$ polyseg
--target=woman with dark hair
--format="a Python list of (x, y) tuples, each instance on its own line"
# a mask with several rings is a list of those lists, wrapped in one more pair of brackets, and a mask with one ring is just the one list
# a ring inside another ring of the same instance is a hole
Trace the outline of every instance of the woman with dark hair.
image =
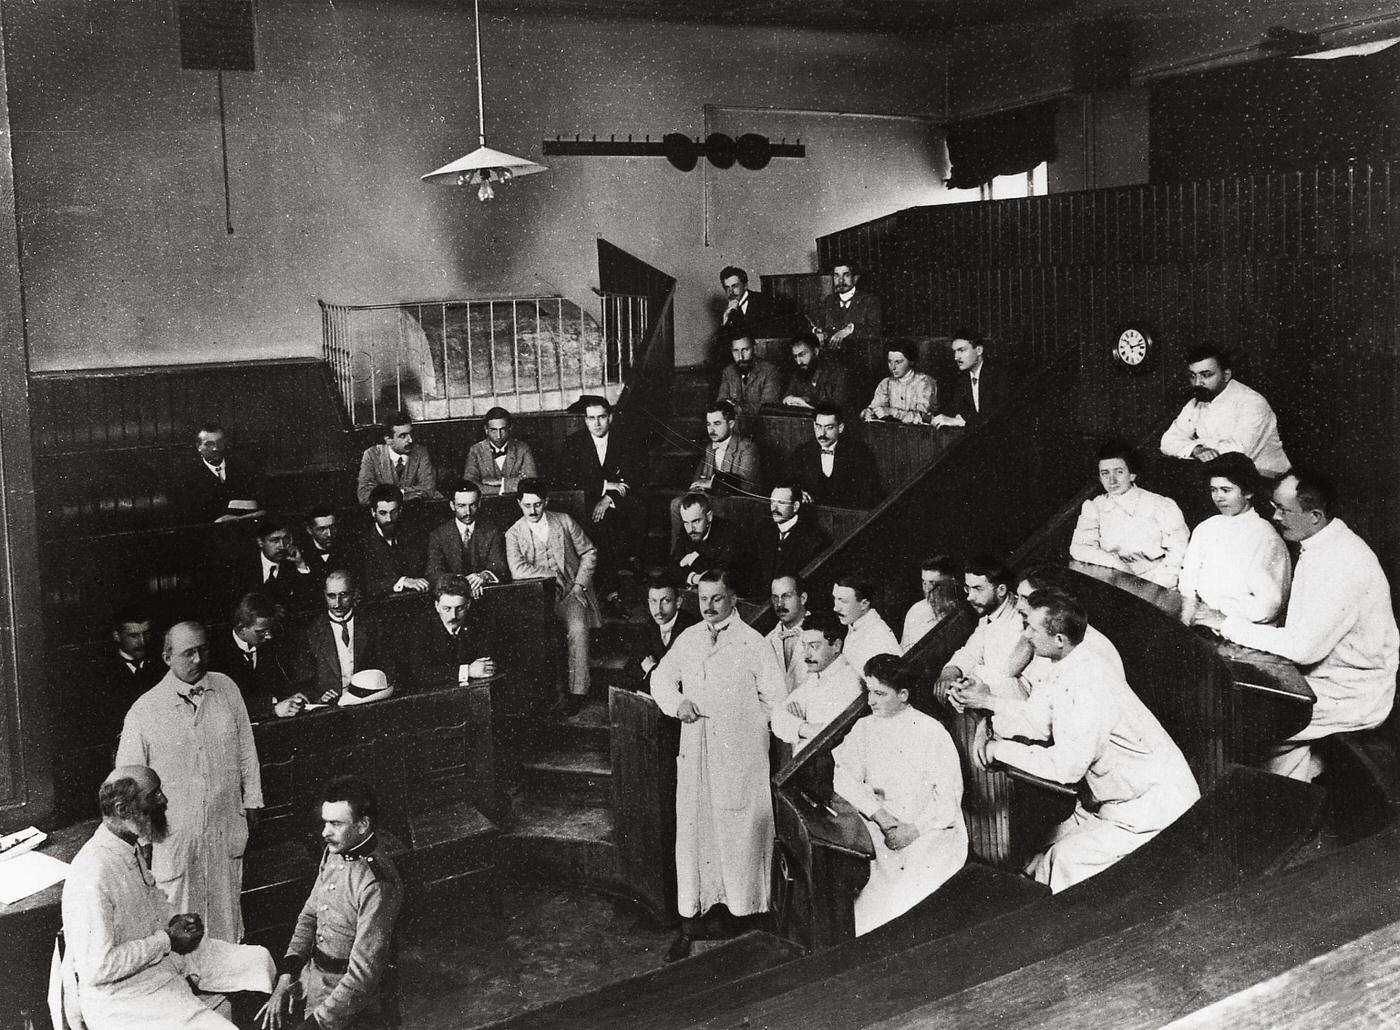
[(1179, 587), (1183, 597), (1182, 622), (1188, 625), (1209, 611), (1265, 624), (1274, 622), (1283, 606), (1291, 581), (1291, 563), (1285, 543), (1270, 523), (1251, 505), (1261, 479), (1252, 461), (1240, 452), (1227, 452), (1205, 464), (1211, 498), (1219, 513), (1198, 524), (1188, 544)]
[(1098, 455), (1098, 474), (1105, 493), (1084, 502), (1069, 550), (1073, 560), (1126, 572), (1165, 587), (1176, 588), (1190, 534), (1178, 505), (1171, 499), (1136, 486), (1140, 465), (1136, 452), (1122, 443), (1110, 443), (1101, 448)]

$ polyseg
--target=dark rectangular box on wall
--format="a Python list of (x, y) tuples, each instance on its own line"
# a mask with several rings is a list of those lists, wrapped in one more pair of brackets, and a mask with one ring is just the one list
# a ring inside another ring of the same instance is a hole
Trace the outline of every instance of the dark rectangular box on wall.
[(254, 0), (180, 0), (178, 7), (181, 67), (186, 70), (255, 71), (255, 31)]

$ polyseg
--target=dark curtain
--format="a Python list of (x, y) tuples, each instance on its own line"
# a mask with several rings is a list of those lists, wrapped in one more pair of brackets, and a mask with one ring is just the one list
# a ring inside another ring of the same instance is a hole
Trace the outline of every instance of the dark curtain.
[(1262, 172), (1302, 170), (1350, 161), (1380, 161), (1395, 155), (1396, 74), (1400, 74), (1400, 45), (1371, 56), (1320, 61), (1274, 58), (1161, 82), (1151, 86), (1149, 159), (1151, 182), (1170, 182)]
[(1027, 172), (1042, 163), (1056, 159), (1055, 129), (1056, 101), (954, 123), (948, 127), (946, 138), (950, 164), (950, 176), (945, 185), (952, 189), (978, 188), (996, 176)]

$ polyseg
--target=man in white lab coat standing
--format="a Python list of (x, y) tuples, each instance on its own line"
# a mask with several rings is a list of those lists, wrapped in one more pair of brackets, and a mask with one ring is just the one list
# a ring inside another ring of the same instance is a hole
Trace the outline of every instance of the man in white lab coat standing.
[(684, 631), (652, 672), (652, 695), (662, 712), (683, 722), (678, 760), (676, 857), (678, 897), (681, 928), (666, 957), (668, 963), (689, 955), (697, 919), (715, 905), (724, 905), (733, 917), (767, 912), (770, 901), (770, 869), (774, 830), (769, 781), (769, 720), (771, 708), (786, 696), (786, 682), (774, 653), (765, 638), (738, 618), (732, 573), (720, 568), (707, 571), (697, 583), (702, 622)]

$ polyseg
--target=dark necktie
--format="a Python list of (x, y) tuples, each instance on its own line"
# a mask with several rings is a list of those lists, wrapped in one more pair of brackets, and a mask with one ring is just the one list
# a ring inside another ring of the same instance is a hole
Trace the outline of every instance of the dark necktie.
[(250, 670), (256, 670), (257, 662), (257, 657), (256, 650), (242, 651), (244, 659)]
[(265, 582), (268, 583), (272, 583), (278, 578), (279, 567), (274, 564), (269, 567), (268, 573)]
[(402, 457), (395, 461), (395, 477), (396, 483), (402, 483), (403, 477), (405, 472), (406, 462)]
[(340, 627), (340, 637), (343, 644), (348, 647), (351, 642), (351, 638), (349, 628), (349, 619), (341, 620), (333, 618), (330, 621)]
[(143, 870), (149, 870), (151, 866), (153, 850), (153, 846), (150, 842), (142, 844), (138, 842), (135, 846), (135, 851), (138, 858), (138, 863), (143, 866)]

